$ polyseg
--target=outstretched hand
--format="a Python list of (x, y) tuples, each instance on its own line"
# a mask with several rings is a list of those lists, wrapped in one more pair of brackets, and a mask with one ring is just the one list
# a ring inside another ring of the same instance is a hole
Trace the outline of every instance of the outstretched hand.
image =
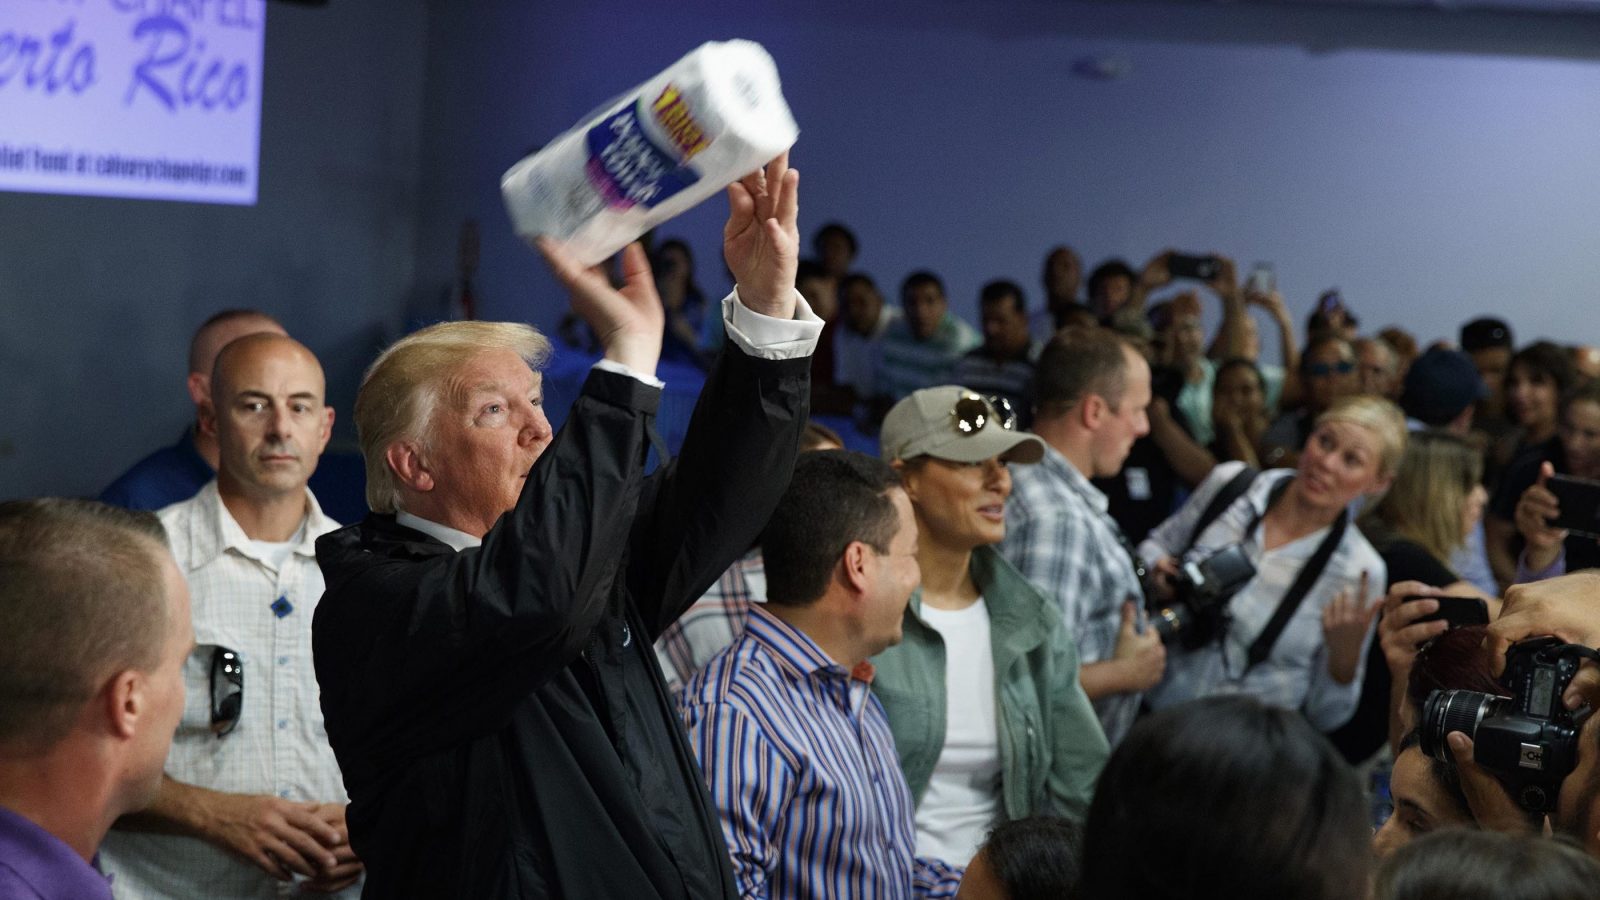
[(1327, 655), (1329, 673), (1335, 681), (1341, 684), (1349, 684), (1356, 676), (1368, 628), (1383, 603), (1382, 595), (1369, 603), (1368, 599), (1369, 573), (1362, 571), (1358, 587), (1353, 595), (1349, 590), (1341, 591), (1323, 611), (1323, 629)]
[(788, 155), (787, 151), (765, 166), (728, 187), (730, 211), (724, 231), (724, 256), (729, 269), (735, 277), (741, 302), (754, 311), (780, 319), (793, 319), (795, 311), (795, 278), (799, 255), (799, 238), (797, 225), (799, 172), (788, 167)]
[(614, 288), (601, 266), (585, 267), (569, 254), (560, 243), (547, 237), (539, 237), (535, 243), (556, 276), (569, 291), (573, 309), (588, 325), (599, 341), (606, 358), (622, 364), (637, 372), (654, 375), (661, 348), (665, 317), (647, 256), (639, 242), (628, 245), (620, 255), (624, 285)]

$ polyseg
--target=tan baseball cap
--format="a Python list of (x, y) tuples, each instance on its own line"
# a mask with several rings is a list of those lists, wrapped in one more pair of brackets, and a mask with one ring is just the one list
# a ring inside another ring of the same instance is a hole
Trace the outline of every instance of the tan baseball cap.
[(886, 462), (925, 455), (954, 462), (973, 463), (997, 457), (1006, 462), (1038, 463), (1044, 455), (1044, 443), (1034, 435), (1004, 427), (1005, 410), (998, 410), (994, 402), (965, 387), (946, 385), (918, 390), (895, 405), (885, 418), (880, 435), (881, 456)]

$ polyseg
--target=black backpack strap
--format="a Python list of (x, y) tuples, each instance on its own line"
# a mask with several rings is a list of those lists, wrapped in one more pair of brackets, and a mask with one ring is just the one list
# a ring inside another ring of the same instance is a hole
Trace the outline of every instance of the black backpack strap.
[(1311, 558), (1301, 570), (1289, 590), (1282, 599), (1264, 629), (1249, 648), (1246, 671), (1263, 661), (1270, 655), (1273, 646), (1302, 602), (1323, 572), (1342, 539), (1347, 526), (1348, 510), (1342, 510)]
[(1261, 471), (1247, 465), (1224, 485), (1205, 507), (1191, 532), (1183, 550), (1175, 555), (1181, 558), (1192, 548), (1200, 535), (1236, 501), (1246, 493)]

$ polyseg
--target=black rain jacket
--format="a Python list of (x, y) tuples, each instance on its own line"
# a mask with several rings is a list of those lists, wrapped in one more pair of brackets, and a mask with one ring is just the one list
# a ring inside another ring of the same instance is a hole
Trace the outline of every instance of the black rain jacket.
[(707, 381), (678, 459), (646, 478), (645, 457), (660, 391), (625, 375), (593, 370), (565, 425), (533, 468), (515, 509), (501, 517), (478, 548), (461, 552), (378, 513), (319, 539), (316, 552), (328, 585), (314, 618), (313, 650), (327, 730), (350, 796), (348, 823), (353, 848), (367, 866), (366, 898), (732, 898), (736, 892), (722, 830), (654, 657), (652, 642), (755, 540), (788, 482), (808, 407), (810, 359), (761, 360), (728, 346)]

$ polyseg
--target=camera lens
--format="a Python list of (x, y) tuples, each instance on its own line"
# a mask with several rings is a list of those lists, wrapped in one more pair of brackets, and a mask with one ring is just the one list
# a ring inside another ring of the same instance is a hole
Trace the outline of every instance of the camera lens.
[(1150, 617), (1149, 622), (1164, 643), (1169, 644), (1175, 643), (1194, 618), (1192, 611), (1184, 604), (1175, 604), (1155, 610)]
[(1497, 704), (1507, 702), (1502, 698), (1486, 693), (1462, 690), (1436, 691), (1430, 693), (1424, 706), (1419, 733), (1420, 748), (1425, 754), (1445, 762), (1454, 762), (1445, 738), (1449, 733), (1459, 731), (1471, 738), (1475, 736), (1479, 724)]

